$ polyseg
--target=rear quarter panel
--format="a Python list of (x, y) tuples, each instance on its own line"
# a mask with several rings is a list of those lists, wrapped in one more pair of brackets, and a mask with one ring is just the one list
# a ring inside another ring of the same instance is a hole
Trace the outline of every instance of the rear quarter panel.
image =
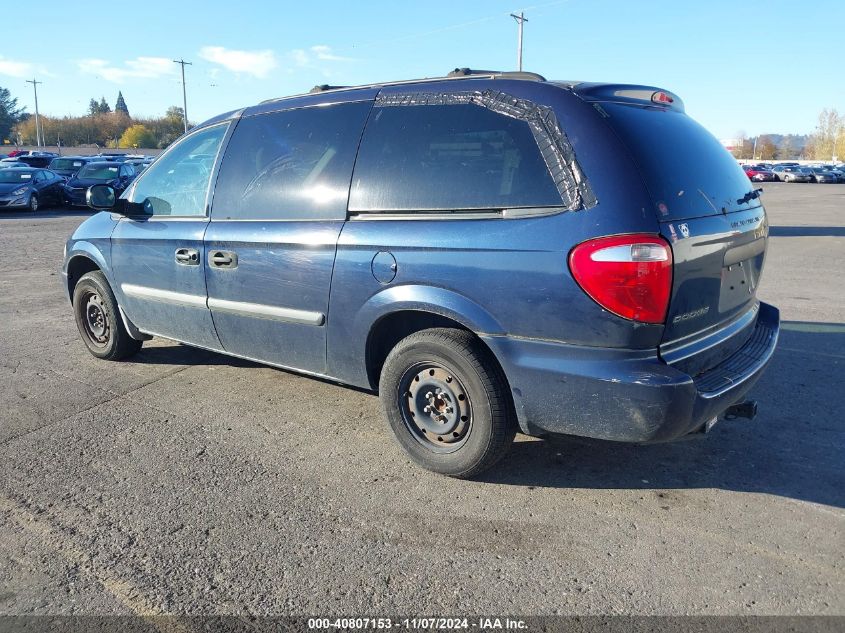
[[(572, 247), (584, 240), (601, 235), (641, 232), (657, 233), (659, 229), (647, 193), (626, 150), (593, 107), (567, 91), (545, 84), (499, 80), (473, 82), (473, 88), (500, 90), (553, 107), (599, 202), (590, 209), (540, 217), (513, 219), (388, 219), (375, 216), (347, 221), (339, 239), (327, 321), (328, 373), (342, 381), (371, 388), (365, 366), (366, 342), (371, 327), (380, 317), (400, 309), (415, 309), (449, 316), (477, 333), (565, 342), (576, 345), (639, 349), (656, 348), (662, 334), (662, 326), (635, 324), (604, 311), (578, 287), (569, 273), (567, 257)], [(388, 251), (396, 258), (396, 276), (388, 285), (375, 280), (370, 264), (378, 251)], [(422, 85), (415, 89), (429, 93), (436, 87)], [(398, 86), (390, 90), (408, 91), (408, 86)]]

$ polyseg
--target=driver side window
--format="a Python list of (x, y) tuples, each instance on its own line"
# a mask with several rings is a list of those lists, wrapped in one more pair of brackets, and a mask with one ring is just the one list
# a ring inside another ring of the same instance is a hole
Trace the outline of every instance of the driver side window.
[(206, 212), (206, 200), (210, 177), (219, 148), (228, 128), (228, 124), (219, 124), (194, 133), (181, 140), (157, 160), (139, 179), (130, 196), (129, 202), (143, 206), (143, 214), (148, 215), (191, 216), (204, 216)]

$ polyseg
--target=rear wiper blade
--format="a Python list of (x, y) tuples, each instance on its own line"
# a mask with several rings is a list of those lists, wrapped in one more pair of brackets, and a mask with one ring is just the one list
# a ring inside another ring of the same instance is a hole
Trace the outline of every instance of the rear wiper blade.
[(752, 200), (760, 197), (763, 193), (763, 189), (759, 188), (748, 192), (741, 198), (737, 200), (737, 204), (744, 204)]

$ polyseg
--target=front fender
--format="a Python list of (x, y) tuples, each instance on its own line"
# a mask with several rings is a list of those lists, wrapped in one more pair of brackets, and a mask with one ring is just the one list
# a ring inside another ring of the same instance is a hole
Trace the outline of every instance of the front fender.
[(106, 277), (111, 287), (114, 288), (112, 276), (112, 272), (108, 263), (108, 259), (95, 244), (83, 240), (79, 240), (72, 243), (71, 249), (67, 252), (61, 272), (65, 293), (69, 301), (72, 297), (69, 282), (69, 270), (73, 265), (75, 259), (84, 258), (93, 261)]

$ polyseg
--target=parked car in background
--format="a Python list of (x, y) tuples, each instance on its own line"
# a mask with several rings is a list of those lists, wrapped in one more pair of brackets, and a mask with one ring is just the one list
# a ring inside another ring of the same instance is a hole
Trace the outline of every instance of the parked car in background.
[(751, 180), (757, 182), (770, 182), (775, 180), (775, 176), (773, 172), (759, 166), (746, 166), (743, 168), (746, 175)]
[(131, 157), (126, 160), (126, 163), (132, 165), (136, 172), (136, 174), (140, 174), (144, 170), (153, 162), (154, 158), (145, 156), (146, 157)]
[(94, 162), (90, 162), (85, 165), (72, 177), (65, 183), (63, 188), (65, 202), (71, 206), (87, 206), (86, 195), (88, 188), (96, 184), (106, 184), (113, 188), (118, 196), (122, 194), (132, 181), (135, 175), (134, 169), (129, 165), (99, 160)]
[(809, 168), (805, 168), (808, 172), (813, 182), (818, 183), (830, 184), (839, 182), (839, 176), (834, 172), (824, 168), (818, 167), (811, 167)]
[(9, 158), (0, 159), (0, 169), (3, 168), (15, 166), (27, 166), (23, 163), (16, 157), (7, 157)]
[(55, 154), (34, 154), (25, 155), (16, 157), (19, 162), (26, 164), (31, 167), (43, 168), (47, 168), (55, 157)]
[(44, 206), (61, 204), (63, 200), (61, 185), (65, 182), (62, 177), (49, 170), (26, 167), (24, 168), (6, 169), (0, 170), (0, 208), (27, 208), (33, 212)]
[(100, 153), (97, 157), (100, 161), (119, 162), (124, 162), (128, 159), (128, 154), (124, 153)]
[(188, 132), (165, 151), (123, 194), (101, 183), (87, 191), (92, 207), (105, 210), (82, 223), (67, 243), (63, 275), (80, 336), (93, 355), (110, 361), (129, 357), (154, 335), (379, 392), (386, 419), (400, 445), (418, 465), (449, 476), (470, 477), (493, 465), (506, 451), (518, 428), (529, 435), (564, 434), (631, 442), (666, 441), (707, 430), (724, 411), (753, 418), (754, 402), (741, 402), (776, 350), (779, 311), (755, 297), (767, 247), (768, 223), (759, 195), (725, 147), (688, 115), (679, 96), (653, 87), (548, 82), (537, 74), (461, 70), (446, 78), (332, 90), (269, 101), (214, 118)]
[(89, 163), (99, 161), (99, 157), (85, 156), (61, 156), (53, 159), (48, 167), (56, 173), (68, 179), (75, 175), (82, 167)]
[(773, 172), (777, 180), (785, 182), (799, 182), (806, 183), (811, 182), (811, 176), (800, 167), (796, 165), (779, 165), (774, 168)]
[(837, 178), (837, 182), (841, 183), (845, 183), (845, 166), (836, 168), (835, 166), (829, 168), (829, 171), (834, 174)]

